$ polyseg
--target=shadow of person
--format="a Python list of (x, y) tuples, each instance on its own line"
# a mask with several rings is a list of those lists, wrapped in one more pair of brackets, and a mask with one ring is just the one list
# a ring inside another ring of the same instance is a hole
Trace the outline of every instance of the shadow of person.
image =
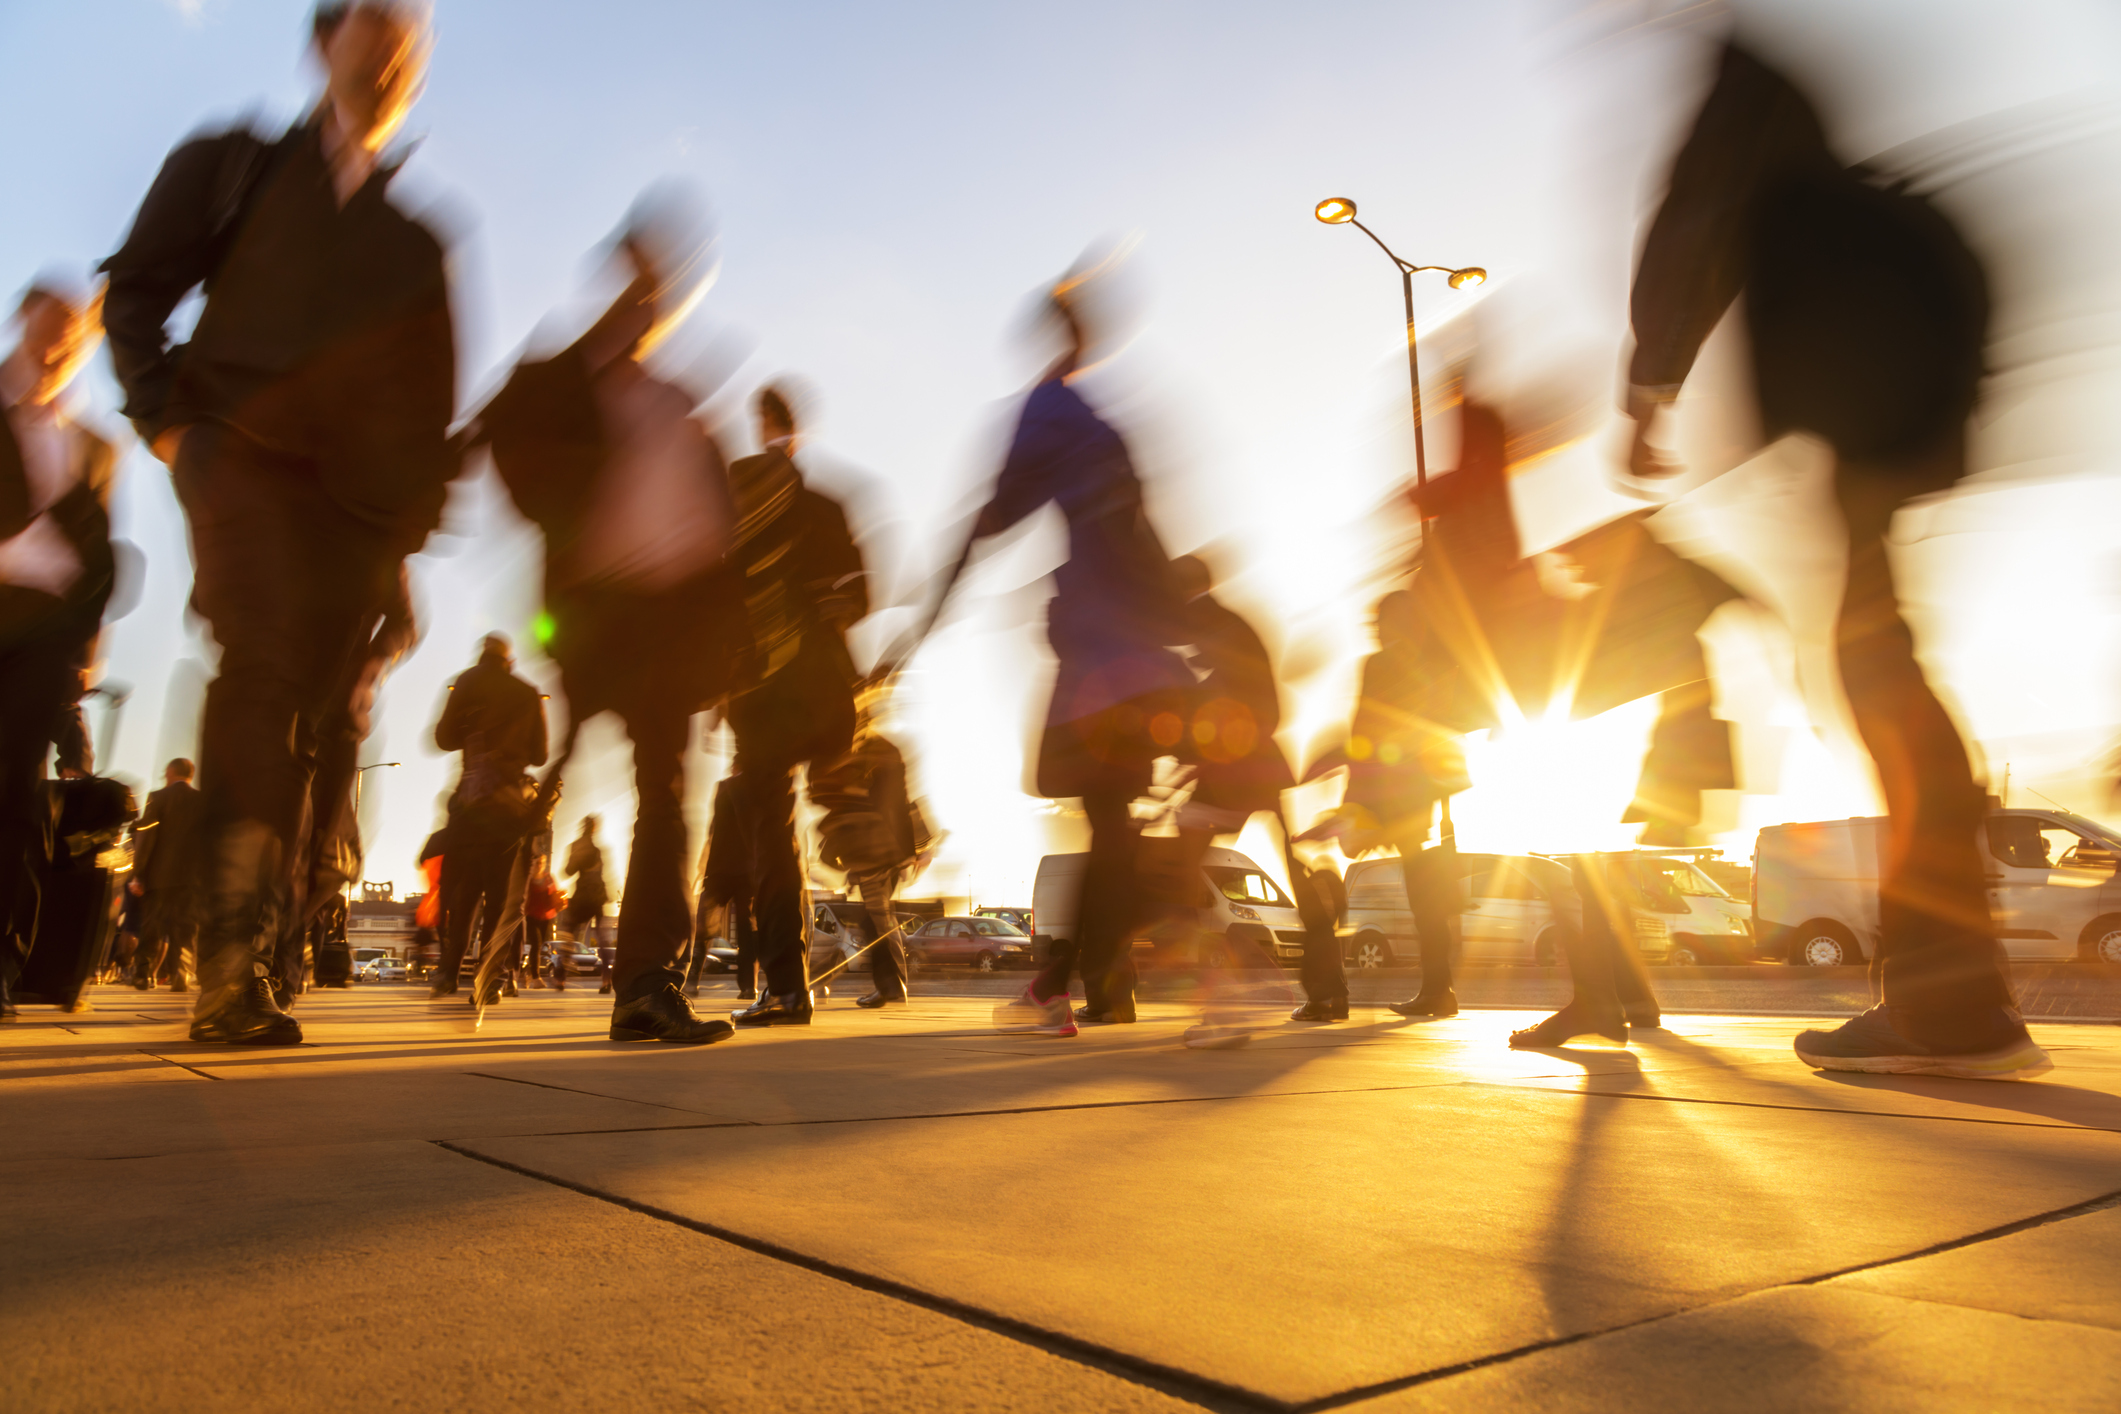
[(1818, 1071), (1815, 1078), (1848, 1088), (1939, 1099), (2009, 1113), (2060, 1125), (2121, 1132), (2121, 1096), (2098, 1090), (2049, 1082), (2015, 1084), (1937, 1076), (1887, 1075)]

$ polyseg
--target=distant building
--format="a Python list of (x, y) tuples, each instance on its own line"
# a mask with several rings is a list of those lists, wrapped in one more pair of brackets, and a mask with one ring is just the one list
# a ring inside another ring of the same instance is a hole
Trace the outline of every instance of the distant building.
[(414, 894), (402, 899), (391, 898), (393, 887), (387, 884), (363, 884), (364, 897), (349, 906), (348, 940), (351, 947), (357, 950), (379, 948), (392, 958), (410, 958), (416, 933), (415, 914), (422, 895)]

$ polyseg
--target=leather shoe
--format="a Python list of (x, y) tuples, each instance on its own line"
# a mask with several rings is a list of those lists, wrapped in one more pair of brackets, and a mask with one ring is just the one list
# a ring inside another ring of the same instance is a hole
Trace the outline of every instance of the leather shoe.
[(809, 1025), (812, 1017), (811, 995), (806, 991), (786, 994), (764, 994), (751, 1006), (735, 1012), (730, 1019), (739, 1026)]
[(1345, 1021), (1349, 1019), (1349, 1004), (1346, 996), (1337, 999), (1308, 1001), (1291, 1013), (1291, 1020), (1302, 1022), (1326, 1022)]
[(1459, 1009), (1454, 990), (1446, 988), (1435, 992), (1423, 991), (1409, 1001), (1390, 1004), (1388, 1009), (1403, 1017), (1445, 1018), (1456, 1015)]
[(241, 1045), (297, 1045), (303, 1040), (299, 1023), (275, 1005), (272, 987), (266, 978), (254, 978), (215, 1013), (194, 1020), (190, 1028), (190, 1040), (197, 1042), (218, 1042)]
[(456, 996), (459, 990), (457, 984), (438, 982), (432, 986), (428, 998), (430, 1000), (441, 1000)]
[(856, 1006), (866, 1009), (880, 1009), (888, 1005), (903, 1005), (907, 1000), (905, 996), (887, 996), (879, 992), (873, 992), (856, 1000)]
[(1623, 1014), (1616, 1008), (1610, 1012), (1594, 1012), (1573, 1002), (1534, 1026), (1511, 1033), (1509, 1046), (1519, 1049), (1557, 1048), (1579, 1035), (1595, 1034), (1622, 1045), (1628, 1041), (1628, 1028)]
[(706, 1044), (728, 1039), (736, 1033), (730, 1021), (699, 1016), (676, 986), (666, 983), (642, 997), (615, 1005), (609, 1033), (611, 1041), (628, 1042), (653, 1040), (673, 1044)]

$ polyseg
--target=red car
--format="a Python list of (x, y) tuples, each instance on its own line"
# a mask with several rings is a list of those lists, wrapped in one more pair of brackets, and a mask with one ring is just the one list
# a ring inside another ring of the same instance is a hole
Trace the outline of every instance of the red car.
[(928, 923), (906, 937), (908, 951), (916, 962), (939, 964), (966, 964), (984, 972), (1032, 965), (1031, 939), (1015, 926), (999, 918), (976, 916), (947, 916)]

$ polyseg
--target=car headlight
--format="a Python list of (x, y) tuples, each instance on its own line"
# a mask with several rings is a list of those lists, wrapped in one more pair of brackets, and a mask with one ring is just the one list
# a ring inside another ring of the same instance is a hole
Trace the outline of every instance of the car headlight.
[(1259, 921), (1260, 916), (1257, 911), (1245, 905), (1232, 903), (1230, 907), (1233, 916), (1246, 921)]
[(1022, 952), (1027, 950), (1027, 945), (1020, 943), (1005, 943), (1002, 949), (1005, 952)]

